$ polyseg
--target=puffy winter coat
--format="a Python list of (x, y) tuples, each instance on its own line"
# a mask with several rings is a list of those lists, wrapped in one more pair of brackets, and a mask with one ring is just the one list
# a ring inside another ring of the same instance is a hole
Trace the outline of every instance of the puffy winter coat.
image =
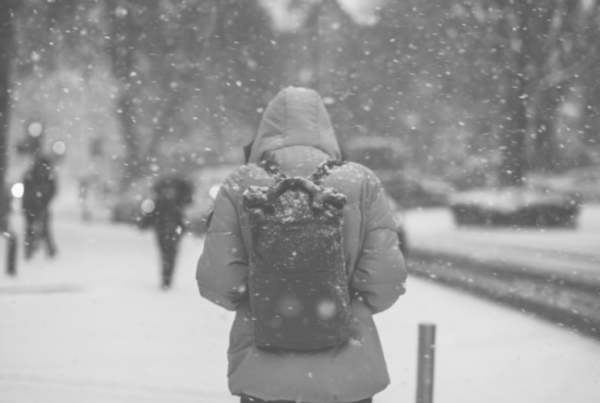
[(346, 195), (348, 201), (344, 209), (344, 255), (351, 286), (359, 296), (352, 299), (352, 310), (355, 317), (353, 335), (348, 342), (340, 346), (315, 352), (266, 351), (256, 348), (253, 341), (253, 323), (247, 291), (250, 233), (248, 217), (242, 205), (242, 194), (250, 185), (269, 186), (274, 180), (255, 164), (265, 158), (274, 159), (286, 174), (308, 176), (322, 160), (340, 157), (340, 150), (325, 108), (318, 94), (310, 89), (288, 88), (279, 93), (266, 110), (250, 152), (248, 164), (234, 171), (225, 181), (217, 197), (214, 214), (197, 268), (197, 279), (201, 295), (226, 309), (237, 311), (230, 335), (229, 358), (229, 388), (233, 395), (247, 395), (266, 400), (285, 400), (309, 402), (351, 402), (374, 396), (390, 383), (381, 344), (372, 315), (390, 307), (404, 291), (406, 273), (403, 257), (398, 247), (391, 210), (376, 176), (368, 169), (359, 164), (347, 163), (331, 172), (323, 181), (322, 185), (333, 187)]

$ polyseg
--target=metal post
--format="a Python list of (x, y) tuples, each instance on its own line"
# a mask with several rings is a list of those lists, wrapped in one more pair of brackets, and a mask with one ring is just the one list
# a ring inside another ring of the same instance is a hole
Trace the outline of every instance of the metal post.
[(17, 240), (15, 235), (11, 232), (7, 230), (1, 234), (6, 238), (7, 242), (7, 254), (6, 271), (8, 275), (15, 276), (16, 274), (17, 248)]
[(419, 331), (418, 363), (417, 376), (417, 390), (416, 403), (433, 403), (434, 368), (435, 338), (435, 330), (436, 328), (434, 324), (419, 324)]

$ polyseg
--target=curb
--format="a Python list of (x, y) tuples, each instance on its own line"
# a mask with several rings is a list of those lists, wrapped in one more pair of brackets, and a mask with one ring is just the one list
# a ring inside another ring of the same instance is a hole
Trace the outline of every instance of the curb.
[(407, 263), (409, 273), (415, 276), (427, 279), (496, 301), (566, 327), (600, 341), (600, 280), (595, 276), (583, 274), (573, 274), (567, 270), (560, 272), (531, 267), (527, 267), (506, 261), (484, 260), (464, 255), (413, 248), (408, 256)]

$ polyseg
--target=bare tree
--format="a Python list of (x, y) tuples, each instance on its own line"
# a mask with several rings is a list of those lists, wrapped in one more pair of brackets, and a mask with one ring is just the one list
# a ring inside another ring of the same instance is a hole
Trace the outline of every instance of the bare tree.
[(8, 199), (4, 194), (6, 185), (5, 180), (8, 155), (7, 144), (7, 140), (9, 124), (10, 106), (10, 92), (11, 56), (13, 44), (13, 34), (14, 30), (13, 23), (14, 13), (19, 4), (19, 1), (3, 1), (0, 5), (0, 231), (5, 231), (7, 225)]
[(182, 115), (186, 101), (190, 96), (202, 73), (202, 59), (206, 42), (214, 30), (215, 5), (213, 0), (201, 0), (184, 2), (140, 1), (106, 0), (106, 13), (108, 24), (107, 52), (114, 77), (118, 80), (120, 87), (116, 105), (117, 116), (121, 124), (122, 135), (126, 150), (125, 178), (133, 179), (145, 172), (149, 164), (156, 156), (158, 146), (173, 133), (180, 134), (189, 130), (189, 122)]

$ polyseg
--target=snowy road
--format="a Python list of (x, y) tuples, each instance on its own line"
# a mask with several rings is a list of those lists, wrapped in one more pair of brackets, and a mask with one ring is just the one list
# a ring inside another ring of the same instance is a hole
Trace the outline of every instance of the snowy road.
[(600, 277), (600, 204), (589, 204), (582, 209), (576, 229), (546, 228), (521, 228), (457, 227), (448, 208), (442, 208), (412, 211), (405, 217), (410, 246), (424, 250), (471, 256), (484, 261), (507, 261), (527, 267), (536, 268), (560, 273), (567, 271), (582, 276)]
[[(101, 224), (83, 225), (70, 216), (58, 216), (56, 229), (60, 255), (51, 262), (40, 255), (30, 262), (20, 262), (17, 279), (0, 275), (0, 403), (175, 402), (236, 402), (228, 393), (226, 382), (226, 349), (232, 314), (212, 305), (199, 297), (194, 280), (195, 263), (203, 245), (199, 238), (187, 237), (184, 242), (173, 289), (167, 292), (159, 290), (157, 255), (152, 236), (126, 227)], [(600, 344), (511, 310), (416, 279), (410, 279), (407, 293), (394, 308), (377, 316), (392, 378), (392, 385), (374, 400), (379, 403), (415, 402), (417, 330), (419, 322), (437, 323), (435, 403), (497, 403), (518, 402), (531, 403), (596, 402), (600, 393)]]

